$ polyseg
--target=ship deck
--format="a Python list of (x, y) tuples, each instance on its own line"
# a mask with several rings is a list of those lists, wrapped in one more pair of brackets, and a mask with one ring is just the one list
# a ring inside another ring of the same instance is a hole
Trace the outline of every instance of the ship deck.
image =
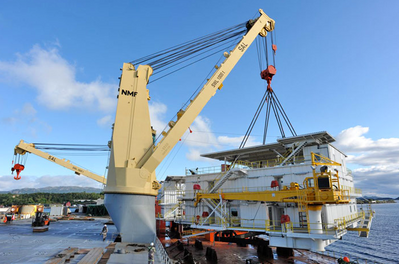
[[(116, 238), (117, 232), (116, 227), (112, 225), (108, 226), (109, 230), (107, 238), (104, 243), (100, 234), (103, 224), (110, 220), (107, 218), (97, 218), (93, 221), (62, 220), (55, 222), (50, 222), (49, 231), (40, 233), (33, 233), (31, 225), (31, 219), (17, 220), (9, 224), (0, 223), (0, 253), (1, 263), (20, 263), (41, 264), (52, 258), (64, 249), (75, 247), (81, 249), (105, 248)], [(139, 252), (134, 252), (134, 247), (129, 246), (125, 243), (118, 243), (115, 247), (115, 253), (110, 255), (106, 263), (147, 263), (148, 259), (147, 249)], [(78, 254), (68, 263), (77, 263), (83, 258), (85, 254)], [(156, 255), (155, 263), (159, 263), (160, 256)], [(123, 249), (123, 254), (117, 253), (120, 249)]]
[[(114, 240), (118, 234), (115, 226), (111, 225), (108, 226), (109, 230), (107, 238), (104, 243), (100, 234), (103, 224), (109, 221), (109, 218), (96, 218), (92, 221), (62, 220), (50, 224), (49, 231), (41, 233), (33, 233), (31, 225), (31, 219), (17, 220), (9, 224), (0, 223), (0, 253), (1, 263), (21, 263), (42, 264), (56, 256), (60, 252), (68, 248), (78, 248), (83, 251), (94, 248), (104, 248), (104, 252)], [(203, 240), (204, 247), (209, 246), (215, 248), (218, 253), (219, 263), (243, 263), (247, 259), (251, 259), (253, 263), (269, 263), (268, 261), (264, 262), (257, 258), (256, 249), (252, 246), (244, 247), (239, 247), (233, 243), (217, 242), (211, 243)], [(108, 256), (106, 260), (101, 259), (99, 263), (115, 264), (118, 263), (147, 263), (148, 259), (147, 250), (136, 252), (134, 251), (139, 248), (127, 243), (116, 243), (114, 252)], [(301, 264), (306, 263), (310, 260), (317, 260), (318, 263), (332, 263), (336, 260), (307, 251), (295, 250), (295, 256), (289, 260), (294, 263)], [(179, 259), (182, 256), (170, 246), (176, 240), (163, 240), (170, 257)], [(195, 259), (201, 263), (207, 263), (205, 256), (205, 250), (195, 250), (193, 247), (191, 251)], [(74, 256), (69, 263), (76, 264), (87, 254), (82, 253)], [(275, 253), (274, 260), (269, 260), (273, 263), (287, 263), (287, 258), (279, 259)], [(157, 250), (155, 258), (155, 263), (163, 263), (161, 254)], [(191, 247), (195, 237), (190, 242)]]

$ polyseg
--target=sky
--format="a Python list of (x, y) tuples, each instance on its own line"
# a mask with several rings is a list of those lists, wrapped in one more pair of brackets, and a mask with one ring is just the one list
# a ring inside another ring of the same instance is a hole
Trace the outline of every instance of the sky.
[[(252, 1), (244, 3), (240, 1), (32, 1), (0, 1), (0, 191), (22, 188), (68, 185), (102, 187), (97, 183), (34, 155), (29, 155), (19, 181), (15, 181), (10, 171), (14, 148), (21, 139), (31, 143), (107, 144), (110, 139), (117, 101), (118, 77), (123, 63), (220, 30), (257, 17), (259, 8), (276, 21), (276, 74), (273, 78), (272, 86), (298, 135), (327, 130), (337, 141), (333, 144), (348, 155), (348, 167), (353, 171), (356, 187), (363, 189), (363, 195), (399, 197), (399, 129), (397, 100), (399, 96), (397, 76), (399, 71), (399, 32), (398, 1), (343, 0), (331, 1)], [(212, 98), (191, 126), (192, 133), (187, 133), (157, 169), (157, 177), (160, 181), (171, 175), (184, 175), (186, 168), (218, 166), (216, 162), (200, 157), (200, 154), (237, 148), (250, 123), (266, 87), (265, 82), (260, 79), (256, 47), (252, 45), (225, 81), (223, 89)], [(150, 106), (152, 125), (160, 132), (201, 83), (218, 59), (210, 59), (148, 85), (151, 97)], [(107, 153), (82, 154), (51, 151), (56, 156), (68, 159), (78, 165), (103, 176), (108, 162)], [(264, 112), (253, 131), (247, 146), (262, 144)], [(271, 143), (281, 136), (275, 122), (270, 122), (267, 142)]]

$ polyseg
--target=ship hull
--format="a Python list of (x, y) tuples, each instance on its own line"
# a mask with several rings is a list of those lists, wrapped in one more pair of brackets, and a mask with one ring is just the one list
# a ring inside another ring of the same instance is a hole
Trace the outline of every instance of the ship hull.
[(104, 203), (113, 221), (121, 236), (122, 242), (137, 243), (150, 243), (154, 241), (156, 234), (155, 211), (155, 197), (147, 195), (123, 194), (105, 194), (105, 198)]

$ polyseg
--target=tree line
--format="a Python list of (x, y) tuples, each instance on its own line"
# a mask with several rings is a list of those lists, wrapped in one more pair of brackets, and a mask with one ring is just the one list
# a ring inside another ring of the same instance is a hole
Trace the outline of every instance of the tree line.
[(73, 205), (75, 200), (96, 200), (100, 198), (104, 198), (104, 193), (87, 193), (84, 192), (80, 193), (43, 193), (21, 194), (0, 194), (0, 205), (8, 207), (12, 205), (17, 205), (40, 204), (45, 205), (54, 204), (64, 204), (69, 202)]

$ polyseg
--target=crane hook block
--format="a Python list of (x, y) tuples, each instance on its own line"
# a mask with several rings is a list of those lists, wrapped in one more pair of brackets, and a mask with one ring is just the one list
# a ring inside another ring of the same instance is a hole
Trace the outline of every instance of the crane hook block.
[(12, 172), (16, 171), (17, 175), (14, 176), (15, 181), (16, 180), (20, 180), (21, 178), (20, 174), (23, 169), (24, 171), (24, 165), (20, 164), (15, 164), (11, 169)]
[(267, 69), (262, 71), (261, 74), (261, 78), (267, 81), (268, 84), (267, 89), (270, 91), (272, 91), (271, 85), (271, 81), (273, 77), (276, 73), (276, 69), (273, 65), (269, 65)]

